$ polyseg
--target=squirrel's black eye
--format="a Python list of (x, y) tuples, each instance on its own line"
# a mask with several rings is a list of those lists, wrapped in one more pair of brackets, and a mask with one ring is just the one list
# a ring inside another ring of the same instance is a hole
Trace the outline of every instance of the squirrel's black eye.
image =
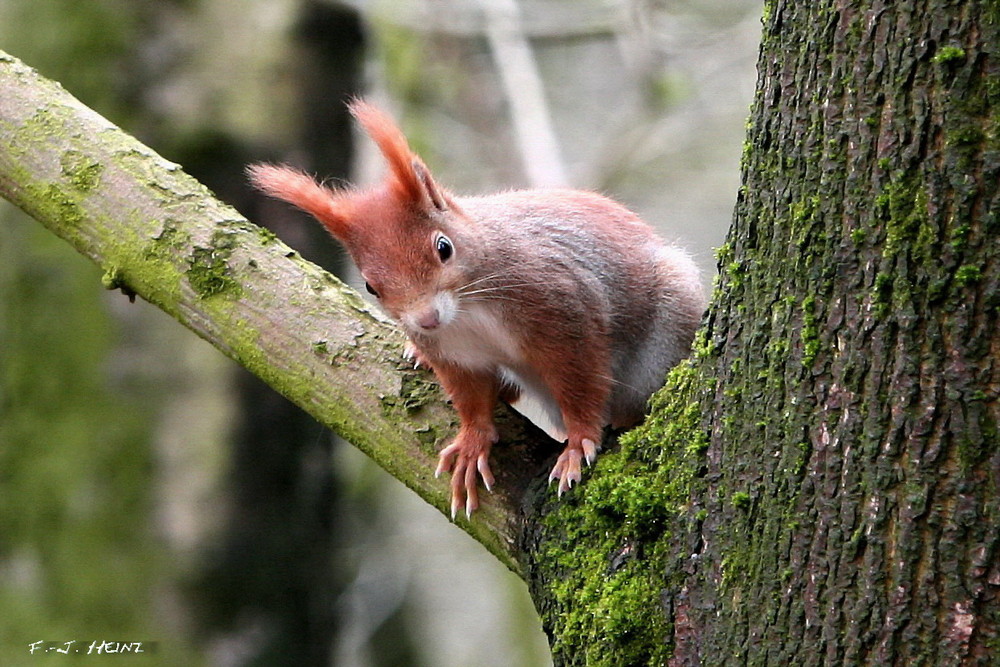
[(365, 282), (365, 287), (368, 292), (372, 295), (378, 298), (379, 296), (378, 292), (367, 282)]
[(446, 262), (453, 256), (454, 250), (453, 244), (448, 237), (442, 234), (437, 236), (435, 243), (435, 247), (439, 257), (442, 262)]

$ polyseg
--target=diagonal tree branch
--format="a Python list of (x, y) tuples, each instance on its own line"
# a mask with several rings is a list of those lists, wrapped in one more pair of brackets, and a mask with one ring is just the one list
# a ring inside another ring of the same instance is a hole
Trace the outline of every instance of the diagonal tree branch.
[[(24, 64), (0, 50), (0, 193), (103, 268), (105, 286), (134, 293), (157, 306), (252, 372), (349, 441), (443, 513), (449, 506), (448, 480), (433, 478), (438, 449), (454, 434), (457, 420), (431, 375), (401, 362), (403, 336), (393, 325), (371, 311), (356, 293), (218, 200), (201, 184)], [(513, 570), (521, 573), (516, 546), (522, 510), (534, 481), (543, 490), (547, 458), (555, 451), (546, 435), (508, 409), (498, 419), (504, 446), (494, 449), (495, 495), (487, 494), (471, 522), (460, 518), (458, 524)]]

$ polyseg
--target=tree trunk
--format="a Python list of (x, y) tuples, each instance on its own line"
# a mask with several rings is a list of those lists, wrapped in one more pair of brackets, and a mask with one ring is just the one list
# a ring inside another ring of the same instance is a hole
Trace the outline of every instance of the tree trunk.
[(756, 96), (745, 150), (743, 182), (729, 239), (719, 254), (722, 275), (691, 366), (676, 370), (650, 422), (572, 498), (555, 509), (542, 508), (530, 551), (533, 588), (560, 664), (641, 662), (770, 664), (995, 665), (1000, 658), (1000, 449), (998, 445), (1000, 228), (1000, 64), (992, 53), (1000, 42), (1000, 12), (994, 2), (884, 3), (770, 2), (766, 8)]

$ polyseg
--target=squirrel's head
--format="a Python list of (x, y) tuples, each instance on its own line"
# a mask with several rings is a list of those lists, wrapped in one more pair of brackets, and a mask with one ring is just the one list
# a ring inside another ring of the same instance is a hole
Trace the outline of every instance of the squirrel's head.
[(351, 113), (376, 143), (388, 163), (389, 172), (381, 183), (370, 189), (330, 189), (301, 171), (285, 166), (258, 164), (248, 167), (248, 173), (253, 184), (265, 193), (293, 204), (317, 218), (331, 234), (347, 248), (364, 278), (368, 291), (377, 297), (385, 310), (402, 324), (409, 333), (430, 335), (449, 324), (458, 313), (457, 293), (469, 280), (465, 254), (474, 250), (474, 244), (465, 242), (473, 221), (467, 219), (450, 195), (437, 185), (426, 166), (411, 150), (401, 131), (387, 115), (366, 102), (358, 100), (350, 104)]

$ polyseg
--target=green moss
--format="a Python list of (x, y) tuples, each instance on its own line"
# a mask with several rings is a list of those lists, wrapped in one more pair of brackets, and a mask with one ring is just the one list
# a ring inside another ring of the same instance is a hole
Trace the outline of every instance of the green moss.
[(954, 46), (946, 46), (940, 48), (937, 53), (933, 56), (932, 61), (937, 64), (951, 63), (958, 60), (963, 60), (966, 54), (964, 49)]
[(952, 249), (957, 253), (963, 252), (966, 248), (968, 243), (968, 239), (971, 231), (971, 224), (967, 223), (957, 224), (951, 228), (951, 238), (949, 242)]
[[(925, 260), (933, 252), (926, 247), (928, 214), (926, 191), (918, 177), (899, 171), (875, 199), (875, 215), (886, 227), (886, 238), (883, 248), (883, 256), (887, 258), (894, 257), (902, 251), (907, 250)], [(914, 239), (922, 243), (913, 243)]]
[(188, 281), (199, 296), (203, 299), (234, 290), (239, 290), (239, 285), (229, 274), (228, 266), (223, 258), (219, 257), (212, 248), (199, 247), (194, 249), (190, 262), (190, 268), (187, 274)]
[(733, 507), (742, 511), (746, 511), (750, 509), (752, 501), (750, 494), (748, 492), (740, 491), (738, 492), (734, 492), (730, 497), (730, 503)]
[(696, 359), (705, 359), (717, 355), (719, 351), (718, 347), (715, 345), (706, 329), (701, 329), (696, 334), (692, 346), (692, 356)]
[(723, 268), (725, 282), (727, 282), (729, 287), (734, 290), (740, 290), (744, 287), (745, 275), (742, 263), (738, 261), (732, 261)]
[(227, 293), (238, 296), (241, 290), (239, 282), (233, 278), (228, 261), (237, 243), (236, 235), (221, 227), (213, 235), (211, 245), (204, 247), (198, 246), (193, 249), (186, 274), (188, 280), (195, 292), (203, 299)]
[(819, 350), (820, 345), (819, 338), (819, 330), (815, 313), (816, 307), (816, 300), (814, 296), (809, 296), (804, 299), (802, 305), (802, 323), (800, 333), (800, 337), (803, 347), (803, 351), (802, 362), (803, 366), (810, 367), (815, 360)]
[(259, 237), (262, 245), (265, 246), (272, 244), (278, 241), (278, 236), (270, 229), (263, 227), (256, 227), (255, 230)]
[(403, 374), (399, 394), (394, 396), (384, 396), (380, 398), (384, 413), (391, 414), (400, 409), (408, 413), (412, 413), (418, 410), (428, 403), (439, 400), (441, 396), (440, 386), (433, 380), (429, 373), (411, 368), (407, 362), (400, 370)]
[(689, 506), (693, 485), (697, 483), (708, 440), (703, 428), (699, 403), (692, 398), (699, 376), (689, 360), (672, 370), (665, 387), (652, 398), (652, 416), (641, 427), (620, 437), (620, 449), (600, 455), (591, 478), (562, 498), (545, 517), (535, 568), (541, 573), (535, 585), (547, 586), (555, 605), (541, 611), (544, 624), (552, 634), (555, 659), (570, 664), (607, 665), (663, 664), (669, 658), (672, 629), (663, 610), (663, 596), (673, 589), (669, 575), (664, 570), (671, 536), (666, 529), (681, 515), (697, 521), (696, 511)]
[(955, 272), (955, 281), (959, 286), (964, 287), (974, 284), (980, 281), (982, 274), (980, 267), (971, 265), (963, 265)]
[(775, 3), (774, 0), (770, 0), (763, 3), (761, 22), (764, 27), (766, 27), (771, 23), (771, 18), (774, 14), (774, 7)]
[[(570, 664), (610, 665), (663, 664), (667, 656), (665, 641), (669, 632), (660, 609), (660, 597), (665, 585), (662, 575), (646, 553), (641, 553), (632, 540), (620, 535), (613, 520), (587, 503), (592, 494), (587, 493), (588, 498), (566, 498), (560, 510), (546, 520), (547, 531), (565, 532), (565, 542), (548, 545), (539, 556), (551, 564), (562, 563), (553, 568), (560, 572), (547, 583), (556, 602), (555, 609), (542, 611), (544, 623), (554, 632), (553, 655)], [(600, 526), (597, 536), (586, 534), (582, 528)]]
[(744, 141), (739, 162), (740, 174), (746, 173), (751, 163), (751, 159), (753, 152), (753, 144), (749, 141)]
[[(774, 337), (767, 342), (764, 349), (766, 359), (770, 361), (775, 362), (782, 360), (787, 356), (790, 346), (788, 340), (782, 337)], [(773, 366), (776, 364), (772, 363), (768, 366)]]
[(822, 201), (818, 195), (811, 195), (791, 204), (788, 211), (789, 237), (791, 242), (804, 256), (814, 253), (818, 247), (822, 247), (825, 240), (822, 221), (818, 218), (823, 215)]
[(124, 273), (121, 268), (115, 265), (110, 265), (102, 275), (101, 280), (102, 287), (108, 290), (121, 290), (131, 301), (135, 300), (136, 294), (125, 281)]
[(47, 186), (33, 185), (26, 186), (27, 198), (31, 203), (32, 207), (31, 213), (37, 217), (52, 217), (60, 219), (70, 226), (78, 226), (84, 219), (85, 215), (79, 204), (79, 200), (75, 197), (67, 194), (64, 188), (57, 184), (51, 184)]
[(106, 269), (101, 278), (101, 283), (104, 288), (108, 290), (118, 289), (122, 283), (122, 273), (120, 268), (112, 265)]
[(946, 135), (946, 143), (950, 146), (959, 148), (966, 147), (977, 147), (981, 145), (986, 135), (984, 131), (976, 125), (969, 123), (967, 124), (960, 124), (950, 129)]
[(76, 150), (68, 150), (63, 155), (61, 159), (62, 172), (73, 189), (81, 193), (87, 193), (98, 186), (103, 172), (103, 166), (99, 163), (94, 161), (83, 153)]
[(812, 223), (816, 214), (821, 208), (821, 201), (819, 197), (814, 195), (793, 203), (790, 207), (789, 212), (790, 220), (795, 227), (800, 227)]
[(798, 455), (795, 461), (794, 465), (790, 471), (794, 477), (800, 477), (804, 473), (810, 457), (812, 453), (812, 446), (810, 442), (806, 441), (801, 441), (795, 446), (798, 451)]
[(728, 263), (732, 259), (733, 253), (733, 249), (730, 242), (727, 241), (715, 249), (715, 258), (720, 265)]
[(424, 448), (434, 452), (438, 452), (444, 435), (435, 428), (431, 426), (425, 426), (416, 429), (414, 432), (418, 440)]

